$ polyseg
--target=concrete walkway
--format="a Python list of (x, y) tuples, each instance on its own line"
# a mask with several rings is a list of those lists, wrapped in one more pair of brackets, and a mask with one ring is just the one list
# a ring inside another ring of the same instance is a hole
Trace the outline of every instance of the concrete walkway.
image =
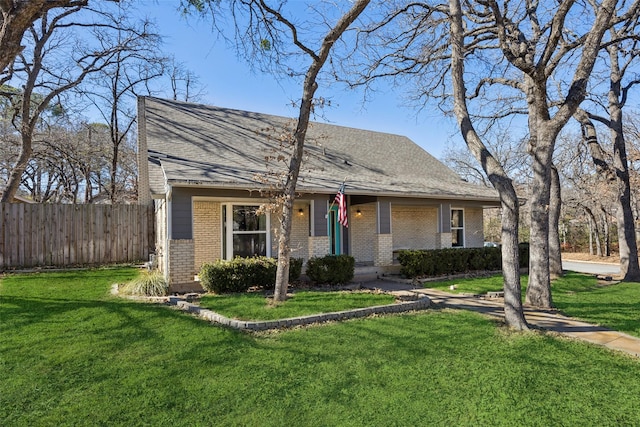
[[(554, 311), (545, 311), (525, 308), (525, 317), (530, 326), (550, 331), (630, 354), (640, 358), (640, 339), (620, 332), (576, 320)], [(428, 296), (434, 305), (449, 308), (470, 310), (502, 318), (504, 317), (503, 302), (502, 298), (488, 299), (472, 295), (454, 294), (435, 289), (416, 287), (409, 283), (386, 280), (377, 280), (361, 284), (364, 288), (379, 289), (393, 294), (402, 295), (409, 293)]]

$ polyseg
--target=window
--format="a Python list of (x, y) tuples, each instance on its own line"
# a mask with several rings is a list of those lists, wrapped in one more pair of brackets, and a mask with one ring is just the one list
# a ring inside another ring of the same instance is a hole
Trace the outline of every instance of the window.
[(269, 237), (269, 218), (263, 213), (257, 213), (259, 206), (255, 205), (226, 205), (223, 211), (223, 259), (232, 259), (237, 256), (243, 257), (262, 256), (270, 256)]
[(452, 247), (464, 247), (464, 211), (461, 209), (451, 209), (451, 229), (452, 243)]

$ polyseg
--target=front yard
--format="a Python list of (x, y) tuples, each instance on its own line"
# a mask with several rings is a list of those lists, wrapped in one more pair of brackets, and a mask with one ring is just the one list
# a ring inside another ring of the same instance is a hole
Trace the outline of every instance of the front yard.
[(109, 269), (78, 272), (7, 276), (0, 283), (0, 426), (74, 425), (305, 425), (385, 425), (634, 425), (640, 417), (640, 361), (597, 347), (539, 333), (511, 333), (490, 319), (474, 313), (445, 310), (369, 318), (281, 332), (255, 335), (210, 325), (187, 314), (164, 307), (116, 298), (108, 294), (111, 283), (127, 281), (137, 273), (131, 269)]

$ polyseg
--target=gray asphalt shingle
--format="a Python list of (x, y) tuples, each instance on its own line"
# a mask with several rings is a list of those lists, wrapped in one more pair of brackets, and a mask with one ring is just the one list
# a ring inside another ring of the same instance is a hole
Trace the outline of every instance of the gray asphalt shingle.
[[(197, 184), (209, 187), (243, 189), (258, 189), (266, 187), (263, 181), (267, 172), (277, 175), (286, 172), (287, 164), (282, 158), (287, 159), (290, 146), (286, 138), (296, 121), (290, 118), (147, 97), (144, 101), (147, 142), (149, 153), (150, 185), (153, 193), (164, 193), (165, 181), (173, 185)], [(497, 201), (497, 193), (493, 190), (463, 181), (458, 175), (406, 137), (402, 136), (313, 122), (309, 127), (305, 144), (305, 155), (297, 188), (302, 193), (335, 193), (341, 182), (345, 180), (348, 194)]]

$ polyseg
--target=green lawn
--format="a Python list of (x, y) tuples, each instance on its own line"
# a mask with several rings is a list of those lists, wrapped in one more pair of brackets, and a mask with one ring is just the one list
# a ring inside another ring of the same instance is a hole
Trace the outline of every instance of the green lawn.
[[(622, 283), (607, 285), (599, 285), (594, 276), (571, 272), (552, 282), (552, 297), (555, 306), (565, 314), (588, 322), (601, 325), (633, 335), (640, 337), (640, 283)], [(438, 282), (428, 282), (423, 286), (460, 293), (472, 293), (479, 294), (502, 289), (502, 276), (494, 276), (489, 278), (466, 279)], [(523, 299), (528, 279), (528, 276), (522, 276)], [(458, 286), (455, 291), (450, 291), (449, 286), (454, 285)]]
[(126, 281), (137, 273), (132, 269), (10, 276), (0, 281), (0, 426), (130, 425), (303, 426), (383, 426), (452, 425), (459, 426), (636, 425), (640, 417), (640, 361), (595, 346), (538, 333), (511, 333), (489, 318), (470, 312), (445, 310), (369, 318), (267, 334), (255, 335), (213, 326), (190, 315), (166, 307), (110, 297), (110, 283)]
[(285, 304), (276, 305), (270, 304), (269, 300), (261, 293), (252, 293), (225, 295), (212, 295), (204, 296), (200, 302), (200, 306), (212, 310), (229, 318), (244, 320), (272, 320), (316, 314), (324, 312), (334, 312), (363, 307), (392, 304), (395, 299), (392, 295), (357, 292), (321, 292), (303, 291), (295, 293)]

